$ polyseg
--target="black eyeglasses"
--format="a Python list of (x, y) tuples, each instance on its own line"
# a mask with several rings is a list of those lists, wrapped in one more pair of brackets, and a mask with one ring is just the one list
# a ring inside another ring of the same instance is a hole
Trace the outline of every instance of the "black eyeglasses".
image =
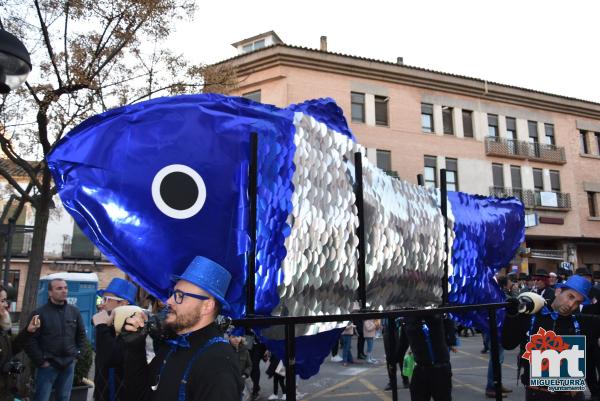
[(181, 304), (183, 301), (185, 296), (188, 296), (197, 299), (202, 300), (206, 300), (210, 299), (210, 297), (202, 295), (184, 292), (180, 290), (171, 290), (169, 296), (169, 297), (173, 297), (174, 300), (176, 304)]

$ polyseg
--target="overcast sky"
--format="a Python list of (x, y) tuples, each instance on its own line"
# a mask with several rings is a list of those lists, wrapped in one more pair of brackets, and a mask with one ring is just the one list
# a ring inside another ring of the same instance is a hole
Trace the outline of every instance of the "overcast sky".
[(320, 35), (327, 35), (329, 51), (394, 62), (398, 56), (403, 56), (405, 64), (497, 82), (591, 101), (600, 102), (600, 2), (592, 0), (546, 1), (515, 0), (492, 1), (423, 1), (336, 0), (268, 1), (255, 0), (251, 1), (198, 1), (198, 12), (193, 22), (180, 24), (171, 42), (173, 47), (194, 61), (211, 63), (237, 55), (231, 43), (273, 29), (286, 44), (318, 48)]

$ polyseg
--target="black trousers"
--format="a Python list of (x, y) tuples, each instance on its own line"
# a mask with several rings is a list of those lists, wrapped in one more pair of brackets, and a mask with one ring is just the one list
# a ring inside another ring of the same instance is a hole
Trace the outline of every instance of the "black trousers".
[(252, 393), (257, 394), (260, 390), (260, 363), (266, 351), (266, 345), (259, 343), (255, 343), (252, 348), (250, 353), (252, 365), (251, 375), (250, 375), (253, 385)]
[(285, 377), (275, 373), (273, 376), (273, 383), (274, 387), (273, 394), (278, 394), (278, 386), (282, 389), (282, 394), (286, 394), (285, 381)]
[(571, 393), (567, 392), (550, 392), (538, 391), (526, 388), (526, 395), (525, 400), (528, 401), (584, 401), (585, 397), (584, 392), (577, 392), (575, 396), (571, 396)]
[(451, 365), (448, 363), (434, 366), (415, 366), (410, 384), (411, 401), (451, 401), (452, 380)]
[(384, 348), (389, 382), (391, 385), (394, 365), (392, 361), (395, 360), (395, 364), (400, 367), (396, 372), (400, 371), (403, 384), (407, 385), (410, 382), (407, 376), (402, 375), (403, 360), (407, 349), (408, 348), (406, 344), (408, 343), (404, 329), (399, 329), (399, 337), (397, 334), (395, 341), (395, 348), (393, 351), (390, 346), (390, 334), (389, 330), (384, 330), (383, 335)]

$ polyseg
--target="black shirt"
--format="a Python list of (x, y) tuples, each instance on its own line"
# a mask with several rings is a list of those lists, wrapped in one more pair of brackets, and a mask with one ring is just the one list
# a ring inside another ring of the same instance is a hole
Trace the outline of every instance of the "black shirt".
[[(213, 337), (222, 336), (215, 323), (189, 334), (188, 340), (191, 346), (187, 348), (178, 347), (168, 356), (172, 346), (168, 344), (162, 345), (149, 365), (146, 363), (145, 346), (145, 341), (136, 341), (132, 343), (126, 344), (124, 377), (126, 397), (127, 401), (177, 401), (180, 385), (185, 371), (195, 353)], [(206, 349), (193, 364), (188, 377), (186, 386), (186, 401), (240, 401), (243, 386), (238, 358), (234, 352), (232, 346), (227, 343), (216, 343)], [(155, 391), (149, 386), (157, 386)]]
[[(529, 340), (529, 338), (527, 334), (531, 327), (532, 315), (521, 315), (514, 316), (506, 316), (503, 327), (502, 334), (502, 347), (508, 350), (521, 346), (522, 351)], [(577, 335), (576, 330), (574, 325), (572, 316), (563, 316), (559, 315), (555, 321), (549, 314), (536, 313), (535, 320), (531, 333), (534, 334), (538, 332), (539, 327), (553, 331), (559, 335)], [(585, 335), (588, 342), (591, 341), (596, 342), (600, 334), (600, 317), (586, 314), (577, 314), (575, 315), (580, 327), (580, 335)], [(524, 385), (529, 386), (529, 362), (519, 356), (519, 360), (522, 364), (524, 371), (521, 376), (521, 380)]]

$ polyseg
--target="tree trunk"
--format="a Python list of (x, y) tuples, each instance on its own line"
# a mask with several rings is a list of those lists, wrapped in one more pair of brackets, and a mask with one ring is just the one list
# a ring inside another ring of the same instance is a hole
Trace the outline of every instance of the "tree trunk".
[(44, 259), (44, 251), (47, 228), (49, 217), (49, 207), (51, 199), (50, 190), (51, 175), (49, 171), (46, 167), (43, 172), (42, 183), (42, 191), (39, 195), (38, 201), (35, 205), (35, 216), (31, 250), (21, 312), (20, 327), (22, 330), (28, 324), (27, 320), (31, 312), (36, 309), (39, 280)]

